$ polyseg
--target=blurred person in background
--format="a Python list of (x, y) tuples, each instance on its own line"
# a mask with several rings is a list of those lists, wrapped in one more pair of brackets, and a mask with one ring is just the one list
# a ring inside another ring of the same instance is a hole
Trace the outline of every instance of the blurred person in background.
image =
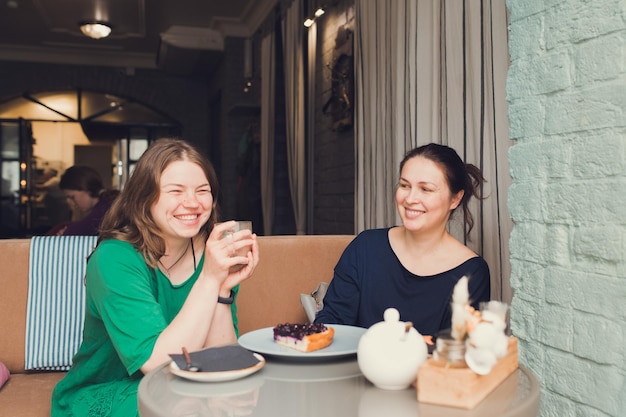
[(59, 186), (73, 212), (72, 222), (58, 225), (50, 231), (48, 235), (98, 235), (100, 225), (106, 213), (119, 193), (119, 190), (109, 190), (104, 187), (102, 179), (98, 172), (91, 167), (75, 165), (67, 169), (61, 177)]

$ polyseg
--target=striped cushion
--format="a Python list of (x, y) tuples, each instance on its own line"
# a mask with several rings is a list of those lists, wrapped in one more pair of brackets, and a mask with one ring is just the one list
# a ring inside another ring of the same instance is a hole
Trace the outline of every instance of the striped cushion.
[(81, 342), (84, 316), (84, 307), (85, 293), (84, 280), (86, 265), (86, 259), (96, 245), (97, 236), (36, 236), (31, 239), (29, 266), (29, 280), (25, 351), (25, 369), (42, 370), (68, 370), (71, 366), (71, 361)]

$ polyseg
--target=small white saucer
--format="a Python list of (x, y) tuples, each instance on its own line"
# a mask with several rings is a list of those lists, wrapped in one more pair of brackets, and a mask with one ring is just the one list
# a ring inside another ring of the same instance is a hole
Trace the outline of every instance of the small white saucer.
[(218, 382), (236, 380), (252, 374), (262, 369), (266, 362), (265, 358), (259, 354), (253, 352), (253, 354), (259, 361), (258, 363), (250, 367), (225, 371), (213, 372), (193, 372), (180, 369), (174, 361), (170, 363), (169, 368), (171, 373), (177, 376), (188, 380), (200, 382)]

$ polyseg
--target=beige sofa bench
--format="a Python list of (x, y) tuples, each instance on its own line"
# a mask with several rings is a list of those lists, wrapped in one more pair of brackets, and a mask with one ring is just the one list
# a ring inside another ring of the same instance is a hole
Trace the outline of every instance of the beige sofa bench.
[[(320, 281), (331, 281), (334, 267), (344, 249), (354, 236), (348, 235), (308, 235), (304, 236), (281, 236), (259, 237), (259, 243), (261, 259), (253, 277), (241, 285), (237, 303), (240, 334), (281, 322), (306, 322), (306, 315), (300, 303), (300, 294), (312, 291)], [(30, 239), (9, 239), (0, 241), (0, 359), (11, 371), (11, 378), (0, 390), (0, 417), (41, 417), (50, 415), (50, 394), (55, 384), (64, 376), (64, 372), (25, 371), (25, 341), (27, 309)]]

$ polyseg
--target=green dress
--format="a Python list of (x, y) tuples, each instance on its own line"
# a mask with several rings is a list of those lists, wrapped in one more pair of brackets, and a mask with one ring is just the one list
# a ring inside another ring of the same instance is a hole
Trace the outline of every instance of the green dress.
[[(78, 416), (137, 416), (137, 390), (139, 382), (143, 375), (140, 368), (149, 358), (158, 337), (179, 312), (202, 268), (204, 255), (200, 261), (195, 273), (185, 282), (174, 286), (161, 271), (148, 266), (140, 253), (129, 243), (117, 240), (106, 240), (98, 245), (88, 262), (86, 276), (86, 306), (82, 344), (73, 359), (73, 366), (64, 378), (56, 386), (52, 395), (52, 417)], [(233, 322), (237, 331), (236, 308), (234, 302), (232, 306)]]

